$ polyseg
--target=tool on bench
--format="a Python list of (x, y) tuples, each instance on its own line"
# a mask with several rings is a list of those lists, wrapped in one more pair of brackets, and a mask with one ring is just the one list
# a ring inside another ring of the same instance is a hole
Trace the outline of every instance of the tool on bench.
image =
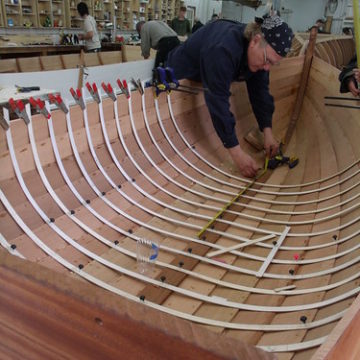
[(293, 168), (299, 163), (299, 159), (296, 157), (288, 157), (283, 155), (282, 150), (282, 143), (280, 143), (278, 154), (274, 157), (270, 159), (269, 158), (268, 168), (274, 170), (272, 169), (276, 169), (279, 165), (287, 164), (291, 170)]
[(39, 91), (40, 89), (40, 87), (38, 86), (34, 86), (24, 87), (16, 85), (14, 86), (17, 88), (17, 92), (20, 93), (25, 93), (33, 91)]

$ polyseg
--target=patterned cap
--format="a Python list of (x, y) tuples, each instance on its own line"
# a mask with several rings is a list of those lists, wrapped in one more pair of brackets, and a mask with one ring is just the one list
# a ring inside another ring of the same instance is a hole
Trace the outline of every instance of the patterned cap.
[(291, 29), (279, 16), (276, 15), (264, 17), (261, 27), (264, 37), (267, 42), (280, 56), (285, 57), (290, 50), (292, 41), (294, 35)]

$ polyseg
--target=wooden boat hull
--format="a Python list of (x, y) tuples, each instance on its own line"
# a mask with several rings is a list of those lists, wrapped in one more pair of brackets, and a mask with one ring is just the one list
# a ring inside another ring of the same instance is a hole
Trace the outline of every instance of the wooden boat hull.
[[(88, 102), (85, 113), (77, 106), (71, 107), (68, 118), (61, 111), (53, 111), (49, 122), (41, 115), (33, 116), (30, 127), (20, 120), (12, 121), (8, 131), (1, 131), (1, 213), (0, 226), (4, 246), (11, 252), (56, 271), (56, 275), (44, 276), (49, 284), (52, 276), (67, 279), (62, 289), (76, 296), (77, 282), (85, 280), (109, 291), (95, 291), (101, 304), (113, 305), (111, 292), (128, 298), (131, 316), (158, 330), (190, 342), (198, 353), (208, 350), (215, 356), (247, 358), (272, 358), (274, 352), (280, 359), (311, 358), (354, 301), (359, 291), (359, 180), (359, 118), (357, 110), (331, 109), (324, 106), (323, 95), (338, 95), (337, 69), (314, 57), (299, 118), (286, 151), (300, 158), (299, 165), (293, 169), (283, 166), (267, 172), (200, 238), (196, 235), (229, 200), (248, 184), (237, 172), (213, 129), (202, 95), (193, 96), (180, 93), (164, 94), (154, 100), (151, 89), (146, 89), (144, 97), (133, 91), (130, 101), (123, 95), (118, 96), (116, 103), (106, 97), (100, 105)], [(302, 73), (304, 56), (285, 60), (271, 72), (271, 91), (275, 99), (274, 132), (279, 141), (285, 137), (296, 100)], [(231, 99), (232, 109), (238, 120), (237, 131), (242, 146), (257, 159), (260, 167), (265, 156), (242, 139), (256, 124), (243, 84), (234, 84)], [(138, 262), (137, 243), (140, 239), (155, 244), (159, 253), (155, 265)], [(2, 265), (10, 279), (15, 269), (8, 258), (2, 254)], [(209, 344), (206, 338), (214, 340), (218, 335), (219, 345)], [(223, 251), (219, 256), (209, 256), (213, 251)], [(172, 350), (174, 355), (182, 345), (176, 344)], [(1, 281), (1, 288), (7, 289), (6, 281)], [(234, 350), (248, 352), (242, 357)], [(225, 248), (239, 246), (230, 251)], [(25, 274), (30, 268), (24, 265)]]

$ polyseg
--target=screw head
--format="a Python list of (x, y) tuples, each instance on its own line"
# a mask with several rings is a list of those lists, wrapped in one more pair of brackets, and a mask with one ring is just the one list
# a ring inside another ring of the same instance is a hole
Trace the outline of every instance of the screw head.
[(121, 189), (122, 185), (120, 184), (119, 183), (118, 188)]
[(190, 253), (192, 253), (192, 248), (188, 248), (187, 252), (188, 251)]
[(102, 196), (105, 196), (106, 192), (103, 191), (102, 194)]
[(139, 297), (141, 301), (144, 301), (145, 299), (145, 295), (142, 295)]
[(118, 245), (119, 243), (118, 239), (117, 241), (116, 239), (114, 242), (115, 245)]
[(55, 221), (55, 219), (53, 218), (51, 218), (49, 219), (51, 223), (54, 223)]
[(307, 317), (303, 315), (303, 316), (300, 317), (300, 321), (305, 324), (307, 320)]
[(294, 275), (294, 270), (292, 269), (290, 269), (289, 272), (290, 275)]
[(167, 279), (166, 278), (165, 276), (161, 276), (160, 280), (163, 282)]
[(90, 200), (88, 198), (86, 201), (87, 204), (90, 204)]
[(12, 250), (15, 250), (17, 246), (14, 244), (12, 244), (11, 247)]
[(132, 231), (134, 230), (130, 229), (127, 231), (131, 234), (134, 232)]
[(277, 245), (277, 241), (274, 241), (272, 242), (275, 247)]
[(183, 261), (180, 261), (179, 264), (180, 267), (183, 267), (184, 263)]
[(337, 235), (333, 235), (332, 239), (333, 237), (333, 240), (337, 240)]
[(79, 264), (78, 267), (79, 269), (83, 269), (84, 265), (83, 267), (83, 264)]
[(74, 209), (73, 211), (72, 209), (70, 212), (71, 215), (74, 215), (75, 213)]

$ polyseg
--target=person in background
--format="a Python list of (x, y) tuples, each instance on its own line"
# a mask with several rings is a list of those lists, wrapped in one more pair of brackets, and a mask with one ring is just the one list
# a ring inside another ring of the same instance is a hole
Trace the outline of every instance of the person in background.
[(141, 40), (141, 46), (142, 56), (146, 59), (148, 59), (150, 55), (150, 47), (157, 51), (155, 61), (155, 67), (157, 67), (161, 64), (165, 64), (169, 52), (173, 49), (180, 44), (178, 37), (175, 31), (170, 28), (167, 24), (161, 21), (153, 20), (147, 22), (141, 21), (136, 24), (136, 29), (138, 33)]
[(195, 18), (195, 22), (192, 28), (192, 33), (193, 33), (199, 29), (203, 26), (204, 26), (203, 22), (202, 24), (199, 18)]
[(219, 18), (218, 14), (214, 13), (209, 21), (210, 22), (218, 20)]
[(180, 9), (178, 17), (174, 18), (171, 22), (171, 27), (178, 35), (183, 36), (189, 36), (191, 33), (191, 25), (189, 20), (185, 18), (185, 15), (187, 10), (185, 6), (181, 6)]
[(318, 29), (318, 33), (325, 33), (324, 29), (325, 23), (326, 22), (322, 19), (318, 19), (315, 24), (314, 27), (315, 25)]
[(87, 4), (81, 1), (77, 6), (77, 10), (80, 16), (84, 21), (83, 27), (84, 33), (78, 35), (79, 40), (85, 40), (86, 52), (99, 52), (101, 49), (101, 44), (97, 30), (95, 19), (89, 15), (89, 12)]
[(360, 82), (360, 69), (357, 68), (357, 62), (356, 55), (350, 62), (347, 66), (345, 66), (339, 76), (340, 86), (340, 92), (343, 93), (351, 92), (353, 96), (358, 97), (360, 96), (360, 90), (358, 86)]
[(255, 160), (241, 148), (235, 130), (236, 121), (230, 109), (230, 88), (233, 81), (245, 80), (251, 105), (260, 129), (264, 134), (264, 147), (268, 156), (273, 157), (278, 153), (279, 145), (272, 134), (272, 118), (274, 111), (274, 101), (269, 92), (269, 69), (276, 64), (290, 51), (293, 33), (286, 23), (278, 16), (273, 16), (262, 19), (256, 19), (256, 23), (242, 24), (233, 21), (223, 20), (213, 21), (197, 31), (185, 42), (170, 52), (168, 56), (167, 66), (173, 68), (175, 76), (179, 80), (184, 78), (202, 82), (204, 88), (208, 89), (204, 94), (206, 103), (215, 129), (224, 146), (243, 175), (247, 177), (254, 177), (259, 167)]

